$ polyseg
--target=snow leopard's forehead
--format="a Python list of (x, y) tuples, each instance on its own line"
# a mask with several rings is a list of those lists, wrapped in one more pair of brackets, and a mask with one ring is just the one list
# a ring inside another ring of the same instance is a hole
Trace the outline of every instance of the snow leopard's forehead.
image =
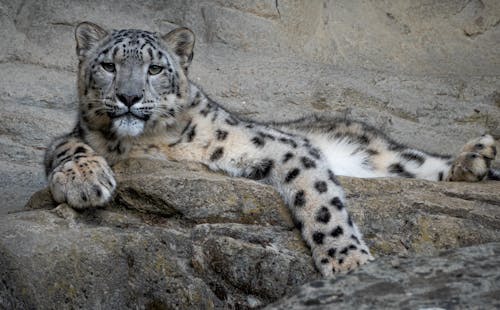
[(117, 44), (121, 43), (130, 44), (134, 44), (136, 45), (142, 43), (147, 43), (153, 45), (158, 45), (160, 39), (156, 33), (151, 32), (142, 30), (134, 29), (124, 29), (120, 30), (112, 30), (111, 35), (112, 43)]
[(170, 63), (171, 59), (165, 55), (169, 53), (168, 52), (162, 43), (161, 38), (155, 33), (147, 31), (132, 29), (126, 29), (122, 30), (115, 30), (110, 33), (109, 38), (101, 47), (99, 54), (104, 54), (116, 61), (132, 60), (134, 59), (143, 62), (148, 62), (163, 59)]

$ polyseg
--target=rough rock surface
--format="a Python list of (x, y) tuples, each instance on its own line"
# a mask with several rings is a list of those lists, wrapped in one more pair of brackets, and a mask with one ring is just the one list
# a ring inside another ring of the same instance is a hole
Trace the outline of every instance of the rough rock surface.
[(390, 133), (396, 139), (434, 152), (453, 153), (467, 140), (487, 131), (500, 139), (500, 50), (498, 46), (500, 34), (500, 2), (495, 0), (399, 1), (347, 1), (219, 0), (119, 1), (33, 0), (13, 1), (1, 0), (0, 5), (0, 141), (0, 194), (3, 199), (0, 214), (20, 208), (26, 203), (30, 194), (44, 186), (44, 178), (40, 165), (45, 147), (54, 136), (70, 130), (74, 119), (76, 58), (74, 52), (73, 26), (82, 21), (89, 20), (111, 28), (141, 28), (165, 33), (177, 26), (190, 26), (197, 35), (194, 60), (190, 74), (213, 98), (232, 110), (259, 120), (289, 119), (312, 113), (327, 115), (344, 115), (363, 120)]
[[(204, 167), (147, 159), (133, 159), (119, 164), (114, 168), (120, 185), (113, 203), (107, 208), (77, 213), (65, 205), (55, 206), (47, 189), (34, 194), (25, 210), (0, 218), (0, 308), (49, 308), (55, 305), (62, 308), (171, 309), (251, 308), (264, 306), (293, 291), (295, 287), (320, 278), (313, 266), (311, 257), (279, 196), (271, 187), (241, 178), (232, 178), (206, 171)], [(497, 260), (500, 249), (500, 193), (497, 181), (480, 184), (455, 184), (393, 179), (368, 180), (340, 178), (346, 189), (350, 209), (378, 260), (354, 274), (323, 281), (326, 291), (330, 282), (336, 287), (348, 283), (345, 289), (331, 293), (333, 297), (326, 297), (327, 291), (302, 293), (283, 302), (285, 308), (289, 303), (311, 305), (350, 299), (349, 294), (363, 294), (365, 288), (368, 295), (351, 304), (357, 306), (370, 306), (370, 297), (397, 286), (386, 281), (398, 279), (405, 283), (396, 292), (407, 292), (417, 288), (422, 297), (441, 304), (448, 300), (450, 288), (456, 286), (469, 291), (471, 297), (485, 296), (484, 305), (492, 301), (500, 273)], [(487, 243), (484, 248), (463, 249), (432, 258), (443, 250), (468, 246)], [(404, 305), (404, 298), (398, 300), (391, 292), (384, 303), (376, 305)], [(443, 282), (453, 273), (453, 286), (445, 287)], [(321, 285), (314, 281), (308, 288)], [(369, 283), (356, 287), (361, 280)], [(471, 264), (477, 258), (481, 263)], [(494, 258), (486, 257), (491, 251)], [(476, 282), (469, 283), (472, 276)]]
[[(393, 138), (433, 152), (454, 153), (467, 140), (487, 131), (500, 139), (500, 8), (497, 0), (395, 1), (172, 0), (152, 1), (0, 0), (0, 245), (0, 308), (79, 308), (182, 308), (259, 307), (290, 293), (293, 287), (318, 278), (311, 259), (276, 192), (267, 187), (251, 181), (224, 177), (194, 166), (187, 172), (185, 166), (160, 162), (131, 161), (116, 167), (121, 183), (114, 205), (94, 212), (76, 213), (64, 206), (55, 207), (46, 190), (41, 160), (47, 143), (54, 137), (72, 129), (76, 106), (74, 25), (86, 19), (111, 28), (141, 28), (165, 33), (178, 26), (192, 27), (198, 38), (190, 76), (216, 100), (237, 113), (259, 120), (285, 120), (311, 113), (346, 116), (363, 120), (390, 133)], [(410, 180), (367, 180), (343, 179), (352, 211), (376, 256), (383, 257), (403, 253), (406, 275), (423, 279), (412, 266), (425, 266), (426, 258), (411, 258), (415, 255), (437, 255), (441, 250), (500, 241), (500, 189), (498, 183), (466, 184), (441, 184)], [(490, 260), (485, 258), (485, 265), (477, 264), (462, 278), (452, 278), (471, 290), (469, 296), (489, 301), (498, 289), (498, 266), (492, 265), (484, 279), (477, 277), (479, 286), (468, 287), (465, 280), (484, 271)], [(457, 267), (489, 251), (499, 251), (495, 244), (478, 249), (468, 248), (441, 256)], [(390, 276), (390, 258), (380, 259), (360, 272), (375, 281)], [(443, 288), (437, 299), (447, 295), (440, 276), (425, 278), (430, 287)], [(441, 262), (438, 258), (427, 260), (430, 267)], [(18, 213), (29, 199), (30, 210)], [(405, 290), (415, 284), (411, 277)], [(435, 267), (446, 274), (450, 269)]]
[(185, 165), (145, 159), (127, 161), (115, 167), (120, 185), (115, 201), (108, 208), (78, 213), (63, 204), (56, 207), (47, 189), (36, 193), (29, 202), (27, 210), (10, 214), (0, 219), (0, 307), (41, 308), (61, 307), (119, 309), (149, 308), (154, 309), (191, 308), (204, 309), (246, 307), (264, 305), (282, 296), (296, 286), (318, 277), (308, 251), (291, 222), (289, 215), (278, 194), (271, 188), (249, 180), (232, 178), (208, 172), (202, 167), (194, 166), (188, 171)]
[(498, 294), (500, 287), (499, 275), (500, 257), (500, 243), (491, 243), (483, 245), (446, 251), (435, 257), (430, 258), (426, 256), (410, 258), (387, 257), (348, 275), (329, 280), (320, 280), (312, 282), (297, 289), (294, 295), (267, 307), (265, 309), (387, 309), (498, 309), (500, 305)]

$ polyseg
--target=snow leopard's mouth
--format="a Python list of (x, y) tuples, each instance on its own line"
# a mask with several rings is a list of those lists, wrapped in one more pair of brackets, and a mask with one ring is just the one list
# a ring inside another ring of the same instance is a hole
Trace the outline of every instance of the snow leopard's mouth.
[(116, 119), (124, 117), (129, 118), (135, 118), (143, 121), (147, 121), (149, 119), (149, 115), (134, 113), (134, 111), (129, 111), (131, 110), (120, 113), (108, 113), (108, 116), (112, 119)]
[(133, 137), (138, 136), (142, 134), (144, 130), (146, 122), (145, 123), (144, 117), (139, 117), (135, 114), (130, 112), (126, 112), (111, 118), (112, 122), (112, 128), (115, 133), (119, 136), (126, 137)]

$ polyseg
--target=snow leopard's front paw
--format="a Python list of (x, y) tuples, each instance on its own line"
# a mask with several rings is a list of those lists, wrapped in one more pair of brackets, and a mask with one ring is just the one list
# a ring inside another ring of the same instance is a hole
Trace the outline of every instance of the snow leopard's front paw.
[(102, 156), (82, 156), (60, 164), (49, 176), (49, 186), (54, 199), (59, 203), (65, 202), (75, 209), (83, 209), (91, 207), (96, 207), (105, 205), (110, 199), (116, 186), (116, 182), (112, 171)]
[[(355, 236), (355, 234), (346, 234), (333, 242), (317, 247), (313, 248), (313, 257), (317, 268), (324, 277), (331, 276), (338, 273), (344, 273), (355, 269), (362, 265), (374, 260), (367, 246), (360, 236)], [(335, 234), (337, 232), (331, 232)]]
[(480, 181), (486, 178), (490, 169), (491, 162), (495, 159), (497, 152), (495, 145), (495, 141), (491, 135), (483, 135), (466, 143), (461, 152), (454, 161), (450, 169), (450, 172), (448, 177), (448, 181), (462, 181), (475, 182)]

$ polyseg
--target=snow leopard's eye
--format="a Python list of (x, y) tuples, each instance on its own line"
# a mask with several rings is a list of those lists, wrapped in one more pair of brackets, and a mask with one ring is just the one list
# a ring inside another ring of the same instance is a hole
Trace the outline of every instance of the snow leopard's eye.
[(102, 62), (101, 65), (104, 70), (108, 72), (113, 73), (116, 71), (115, 65), (112, 63)]
[(163, 71), (163, 67), (156, 65), (150, 65), (148, 71), (149, 74), (152, 75), (156, 75), (162, 72)]
[(475, 148), (479, 150), (483, 149), (484, 148), (484, 144), (480, 143), (476, 144), (475, 143)]

